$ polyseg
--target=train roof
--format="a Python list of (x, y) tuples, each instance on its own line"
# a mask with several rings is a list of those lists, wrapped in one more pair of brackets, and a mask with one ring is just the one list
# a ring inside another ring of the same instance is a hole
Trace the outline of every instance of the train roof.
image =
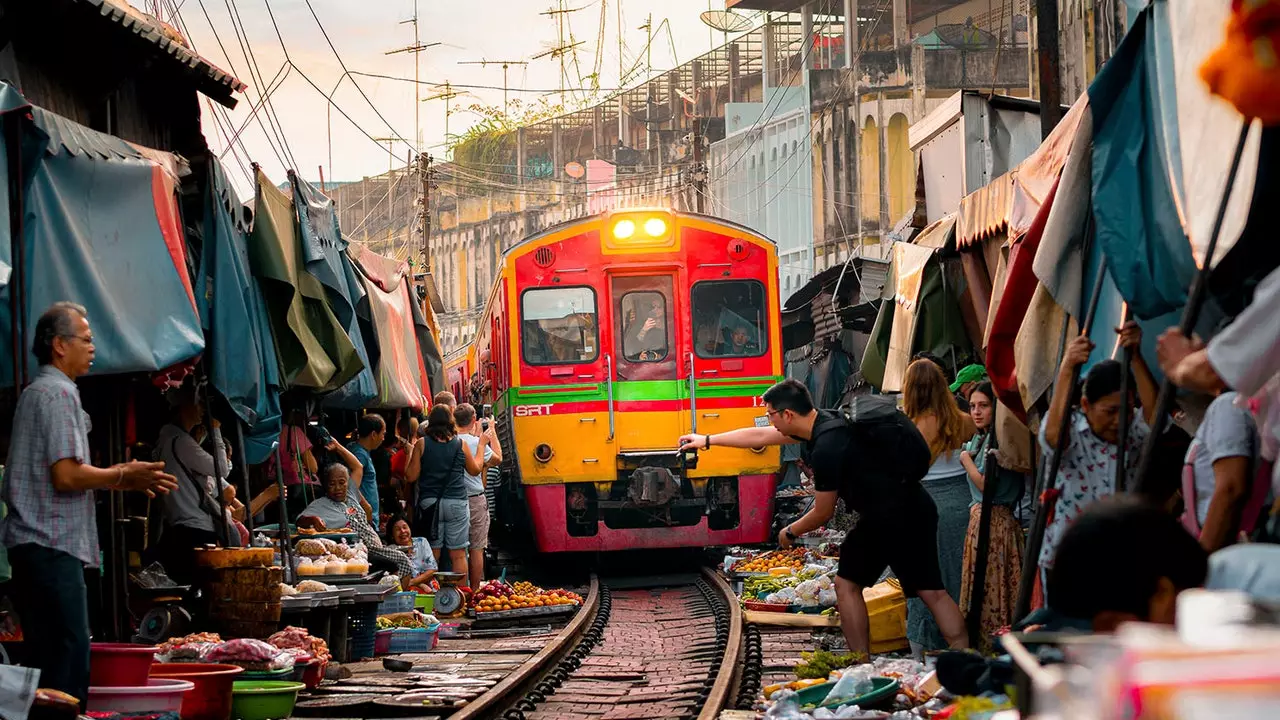
[(623, 213), (663, 212), (678, 217), (692, 218), (734, 229), (766, 243), (776, 248), (777, 243), (771, 239), (748, 227), (739, 223), (710, 215), (680, 211), (657, 207), (638, 207), (636, 208), (622, 208), (568, 220), (558, 223), (526, 237), (505, 250), (502, 257), (505, 260), (517, 254), (526, 246), (575, 224), (596, 221), (614, 214)]

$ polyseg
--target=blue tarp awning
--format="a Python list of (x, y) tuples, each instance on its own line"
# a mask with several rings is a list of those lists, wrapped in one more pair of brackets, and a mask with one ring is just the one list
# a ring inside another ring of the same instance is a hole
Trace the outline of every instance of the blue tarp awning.
[[(23, 149), (36, 148), (33, 162), (24, 165), (24, 278), (27, 329), (33, 328), (41, 312), (57, 301), (71, 301), (88, 307), (97, 349), (92, 375), (156, 371), (193, 359), (204, 350), (204, 341), (187, 270), (187, 256), (176, 196), (175, 159), (162, 152), (140, 149), (118, 138), (95, 131), (37, 107), (31, 107), (31, 121), (23, 123)], [(3, 353), (0, 383), (12, 383), (12, 358)], [(13, 89), (3, 85), (0, 95), (13, 98)], [(8, 317), (0, 331), (9, 338)]]
[(250, 272), (247, 245), (248, 224), (245, 217), (247, 210), (242, 206), (217, 159), (210, 157), (204, 201), (203, 246), (200, 267), (196, 274), (200, 291), (197, 298), (202, 324), (209, 340), (205, 359), (211, 383), (249, 429), (245, 437), (245, 453), (250, 464), (265, 462), (281, 429), (280, 388), (279, 370), (264, 300)]

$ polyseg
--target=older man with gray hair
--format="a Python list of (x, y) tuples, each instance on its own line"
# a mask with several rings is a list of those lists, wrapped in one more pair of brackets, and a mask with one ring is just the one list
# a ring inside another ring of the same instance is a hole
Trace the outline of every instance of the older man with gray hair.
[(3, 497), (9, 513), (0, 526), (0, 540), (7, 548), (13, 571), (12, 593), (22, 625), (30, 665), (41, 670), (40, 686), (65, 692), (85, 703), (89, 684), (89, 624), (84, 569), (99, 566), (99, 545), (96, 524), (94, 490), (139, 490), (153, 497), (176, 488), (176, 478), (163, 472), (165, 464), (133, 461), (99, 469), (91, 464), (88, 440), (91, 420), (83, 410), (75, 380), (89, 372), (95, 353), (94, 340), (84, 307), (70, 303), (56, 303), (43, 313), (35, 325), (33, 351), (40, 365), (34, 381), (21, 393), (15, 412)]

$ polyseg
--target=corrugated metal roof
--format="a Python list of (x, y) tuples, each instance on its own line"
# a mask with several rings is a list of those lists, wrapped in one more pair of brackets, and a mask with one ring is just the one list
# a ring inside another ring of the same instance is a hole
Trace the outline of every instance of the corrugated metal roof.
[(959, 249), (963, 249), (1003, 230), (1008, 225), (1014, 194), (1014, 170), (999, 176), (987, 185), (961, 199), (958, 220), (956, 226), (956, 244)]
[(143, 155), (131, 144), (115, 136), (99, 132), (37, 106), (31, 106), (33, 124), (48, 136), (46, 151), (51, 155), (57, 155), (63, 152), (77, 156), (85, 156), (103, 159), (143, 159)]
[(119, 0), (69, 0), (74, 3), (90, 6), (105, 18), (152, 45), (173, 61), (186, 68), (187, 72), (195, 77), (197, 89), (228, 108), (234, 108), (237, 102), (232, 93), (247, 90), (246, 84), (168, 36), (158, 21)]

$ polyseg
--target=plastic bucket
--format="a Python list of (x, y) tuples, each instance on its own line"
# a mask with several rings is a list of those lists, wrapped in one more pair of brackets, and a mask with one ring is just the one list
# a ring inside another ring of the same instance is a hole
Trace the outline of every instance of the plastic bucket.
[(194, 683), (194, 688), (184, 694), (181, 712), (182, 720), (229, 720), (231, 712), (233, 681), (244, 671), (241, 667), (233, 665), (194, 663), (153, 664), (150, 677), (186, 680)]
[(90, 685), (98, 688), (121, 687), (139, 687), (146, 686), (151, 666), (154, 662), (154, 655), (158, 650), (156, 646), (116, 643), (92, 643), (90, 657)]
[(297, 693), (305, 687), (302, 683), (283, 681), (236, 681), (233, 688), (232, 716), (233, 720), (279, 720), (291, 717), (297, 698)]
[(149, 679), (145, 685), (129, 687), (90, 687), (87, 708), (88, 712), (107, 712), (125, 714), (156, 714), (180, 711), (183, 705), (184, 694), (196, 687), (192, 681), (173, 679)]

